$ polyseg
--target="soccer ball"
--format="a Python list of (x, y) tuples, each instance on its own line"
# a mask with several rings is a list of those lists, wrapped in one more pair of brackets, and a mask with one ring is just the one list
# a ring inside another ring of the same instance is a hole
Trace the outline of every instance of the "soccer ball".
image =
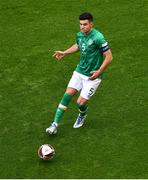
[(41, 159), (45, 160), (49, 160), (52, 159), (55, 153), (55, 149), (49, 144), (43, 144), (45, 145), (41, 145), (38, 150), (38, 155)]

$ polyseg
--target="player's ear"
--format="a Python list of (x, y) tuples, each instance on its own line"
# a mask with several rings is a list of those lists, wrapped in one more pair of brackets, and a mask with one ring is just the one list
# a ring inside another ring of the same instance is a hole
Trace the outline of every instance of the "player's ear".
[(93, 22), (90, 22), (91, 26), (92, 28), (93, 26)]

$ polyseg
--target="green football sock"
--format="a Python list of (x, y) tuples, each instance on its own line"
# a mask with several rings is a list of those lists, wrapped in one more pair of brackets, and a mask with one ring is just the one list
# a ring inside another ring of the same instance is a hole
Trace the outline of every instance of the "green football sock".
[(86, 115), (88, 107), (85, 103), (85, 105), (78, 104), (77, 102), (77, 106), (79, 110), (81, 116), (82, 116)]
[(58, 107), (54, 118), (54, 122), (58, 124), (64, 112), (66, 111), (69, 104), (72, 98), (72, 96), (66, 93), (65, 93)]

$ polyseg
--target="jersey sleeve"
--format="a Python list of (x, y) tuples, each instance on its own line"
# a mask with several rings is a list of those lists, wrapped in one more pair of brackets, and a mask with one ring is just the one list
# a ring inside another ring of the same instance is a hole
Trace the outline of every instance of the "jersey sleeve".
[(102, 53), (103, 53), (110, 49), (108, 45), (108, 43), (105, 39), (103, 35), (103, 34), (100, 33), (98, 37), (97, 35), (97, 42), (96, 40), (97, 44), (97, 45)]
[(76, 44), (79, 45), (79, 43), (78, 32), (76, 35)]

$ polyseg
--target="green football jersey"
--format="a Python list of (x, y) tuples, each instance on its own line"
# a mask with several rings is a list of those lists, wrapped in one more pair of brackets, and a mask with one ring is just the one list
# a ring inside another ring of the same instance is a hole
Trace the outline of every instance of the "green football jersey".
[[(91, 71), (94, 71), (99, 69), (102, 64), (103, 60), (103, 52), (107, 51), (109, 49), (108, 44), (104, 37), (102, 33), (101, 33), (95, 29), (93, 29), (86, 35), (82, 32), (78, 32), (76, 38), (76, 42), (79, 48), (80, 52), (80, 61), (76, 68), (76, 71), (82, 74), (87, 76), (91, 76)], [(103, 77), (103, 73), (102, 73), (99, 78), (101, 78)]]

